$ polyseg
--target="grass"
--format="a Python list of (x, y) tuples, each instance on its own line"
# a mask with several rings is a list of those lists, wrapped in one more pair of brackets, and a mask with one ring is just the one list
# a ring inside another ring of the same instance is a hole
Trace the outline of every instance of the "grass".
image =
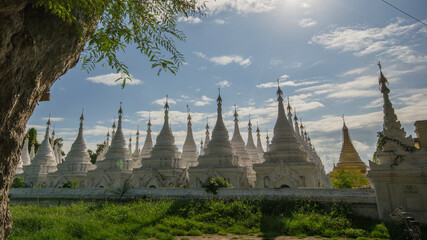
[(67, 206), (44, 207), (38, 206), (15, 206), (11, 207), (14, 223), (14, 227), (10, 239), (145, 239), (149, 238), (164, 239), (183, 239), (175, 236), (201, 236), (205, 234), (227, 235), (229, 233), (241, 235), (256, 235), (264, 237), (272, 237), (282, 235), (296, 236), (302, 238), (306, 236), (327, 237), (344, 237), (356, 239), (397, 239), (406, 237), (395, 227), (370, 219), (355, 217), (346, 205), (334, 205), (330, 210), (311, 202), (253, 201), (244, 201), (238, 200), (232, 201), (210, 200), (203, 201), (163, 200), (158, 201), (144, 200), (138, 202), (123, 204), (106, 203), (102, 204), (96, 203), (80, 203)]

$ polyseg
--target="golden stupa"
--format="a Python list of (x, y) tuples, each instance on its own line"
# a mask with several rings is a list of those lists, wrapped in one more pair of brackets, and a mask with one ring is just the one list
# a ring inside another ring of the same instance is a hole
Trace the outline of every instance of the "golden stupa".
[(366, 170), (366, 166), (364, 162), (361, 160), (359, 155), (352, 143), (349, 135), (349, 131), (348, 128), (345, 123), (344, 118), (343, 119), (343, 129), (342, 127), (343, 135), (343, 142), (339, 160), (338, 164), (334, 167), (333, 172), (342, 170), (346, 170), (359, 171), (364, 174), (365, 174)]

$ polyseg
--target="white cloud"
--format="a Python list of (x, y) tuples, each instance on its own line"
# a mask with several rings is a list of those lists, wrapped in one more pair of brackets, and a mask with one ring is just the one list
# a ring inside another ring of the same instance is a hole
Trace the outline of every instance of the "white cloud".
[(231, 86), (231, 83), (229, 81), (225, 80), (218, 82), (216, 85), (220, 86), (222, 88)]
[(198, 24), (202, 22), (202, 20), (201, 19), (197, 17), (189, 16), (188, 17), (183, 16), (181, 17), (177, 18), (178, 22), (182, 22), (192, 24)]
[(363, 68), (358, 68), (350, 70), (338, 76), (342, 77), (352, 75), (357, 75), (362, 73), (368, 70), (370, 68), (366, 67), (361, 67)]
[[(118, 79), (122, 77), (126, 77), (126, 75), (121, 73), (111, 73), (109, 74), (101, 75), (90, 77), (87, 78), (87, 80), (91, 81), (91, 82), (104, 84), (110, 86), (119, 85), (123, 83), (123, 80), (121, 80), (115, 81)], [(145, 83), (141, 80), (134, 78), (131, 74), (131, 77), (132, 81), (127, 80), (126, 83), (126, 84), (133, 85), (137, 85)]]
[(283, 60), (276, 58), (274, 58), (270, 60), (270, 65), (275, 66), (282, 65), (284, 64)]
[(207, 57), (204, 53), (197, 51), (193, 51), (192, 53), (198, 57), (204, 59), (208, 58)]
[(197, 106), (203, 106), (208, 105), (212, 102), (213, 102), (214, 99), (210, 98), (206, 96), (202, 96), (201, 99), (202, 100), (198, 100), (194, 102), (194, 105)]
[[(59, 122), (65, 120), (65, 118), (59, 117), (50, 117), (50, 120), (52, 122)], [(46, 122), (49, 118), (49, 117), (45, 117), (43, 118), (42, 119), (42, 120), (46, 120)]]
[(407, 63), (422, 63), (427, 62), (427, 56), (421, 56), (412, 48), (417, 45), (411, 46), (406, 45), (410, 42), (409, 37), (412, 37), (417, 34), (422, 34), (420, 24), (416, 23), (408, 25), (404, 25), (402, 19), (398, 18), (395, 22), (391, 23), (385, 27), (372, 28), (364, 27), (338, 27), (327, 33), (323, 33), (314, 35), (309, 43), (314, 44), (318, 44), (327, 49), (334, 49), (339, 50), (342, 52), (351, 52), (357, 56), (362, 56), (374, 53), (377, 53), (386, 56), (393, 61), (397, 60)]
[(245, 67), (249, 66), (252, 62), (251, 61), (251, 57), (247, 58), (246, 59), (241, 56), (236, 55), (232, 55), (228, 56), (224, 55), (224, 56), (213, 57), (208, 60), (219, 65), (227, 65), (231, 63), (236, 63), (241, 66)]
[(302, 27), (310, 27), (316, 25), (317, 23), (316, 21), (310, 18), (307, 18), (303, 19), (299, 21), (299, 25)]
[(214, 23), (219, 24), (221, 25), (226, 23), (225, 20), (221, 19), (216, 19), (215, 18)]
[(206, 2), (207, 9), (208, 13), (212, 14), (216, 14), (220, 12), (227, 11), (235, 11), (239, 14), (257, 13), (266, 12), (270, 11), (276, 8), (280, 2), (279, 0), (265, 0), (261, 1), (257, 0), (217, 0), (211, 1)]
[[(151, 103), (156, 104), (163, 106), (165, 105), (166, 101), (166, 97), (162, 98), (155, 100)], [(168, 98), (168, 104), (176, 104), (176, 101), (174, 99)]]
[[(294, 80), (296, 81), (290, 80), (286, 81), (280, 82), (280, 86), (291, 86), (295, 87), (299, 86), (310, 85), (318, 83), (320, 81), (302, 81)], [(257, 88), (273, 88), (277, 87), (277, 82), (267, 82), (269, 83), (264, 83), (256, 85)], [(284, 75), (280, 78), (283, 79), (285, 79), (289, 77), (290, 76)], [(284, 76), (286, 76), (286, 78), (281, 78)]]

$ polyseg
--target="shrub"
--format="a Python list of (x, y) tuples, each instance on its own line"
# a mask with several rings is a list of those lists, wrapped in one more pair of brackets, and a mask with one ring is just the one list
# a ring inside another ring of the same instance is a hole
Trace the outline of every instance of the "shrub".
[(231, 188), (232, 186), (228, 181), (228, 180), (222, 177), (216, 176), (218, 177), (207, 179), (206, 183), (203, 184), (202, 187), (205, 188), (206, 192), (212, 192), (213, 194), (217, 194), (220, 187), (221, 188)]
[(68, 182), (63, 185), (63, 188), (77, 188), (80, 182), (78, 179), (74, 179)]
[(25, 182), (24, 178), (18, 177), (14, 179), (12, 184), (12, 188), (25, 188), (28, 186), (25, 183)]

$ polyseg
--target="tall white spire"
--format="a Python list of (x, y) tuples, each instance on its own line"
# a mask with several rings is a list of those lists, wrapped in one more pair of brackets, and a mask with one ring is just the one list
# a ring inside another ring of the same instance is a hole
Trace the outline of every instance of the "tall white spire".
[(292, 119), (292, 115), (291, 111), (292, 113), (292, 108), (290, 104), (289, 95), (287, 98), (288, 102), (287, 109), (288, 113), (287, 114), (288, 120), (291, 127), (292, 129), (293, 127)]
[(258, 126), (258, 123), (257, 125), (257, 130), (256, 128), (257, 136), (257, 147), (258, 153), (262, 155), (263, 157), (264, 151), (262, 145), (261, 139), (260, 130)]
[(111, 139), (113, 139), (115, 135), (116, 131), (116, 126), (115, 117), (114, 115), (114, 120), (112, 126), (112, 130)]
[(183, 147), (182, 157), (183, 167), (187, 167), (196, 166), (198, 163), (198, 155), (196, 143), (195, 143), (193, 135), (192, 128), (191, 118), (189, 106), (187, 104), (187, 115), (188, 113), (187, 122), (187, 134)]
[(30, 153), (30, 160), (32, 160), (35, 156), (35, 143), (33, 142), (31, 146)]
[(123, 112), (122, 107), (122, 103), (120, 103), (120, 108), (118, 112), (119, 113), (117, 130), (114, 135), (112, 139), (111, 145), (108, 151), (105, 155), (105, 159), (101, 162), (97, 162), (97, 170), (119, 170), (117, 169), (131, 170), (133, 166), (132, 165), (132, 160), (127, 147), (126, 146), (126, 141), (123, 134), (122, 129), (122, 116)]
[[(219, 94), (217, 100), (217, 120), (214, 129), (212, 133), (212, 137), (208, 145), (206, 150), (205, 155), (199, 158), (199, 163), (198, 167), (207, 166), (217, 165), (222, 167), (237, 166), (240, 159), (236, 154), (235, 150), (230, 142), (228, 132), (223, 121), (222, 112), (222, 99), (219, 90)], [(221, 161), (226, 158), (227, 160)]]
[(203, 141), (201, 138), (200, 147), (200, 151), (199, 156), (201, 156), (205, 154), (204, 150)]
[(149, 120), (147, 124), (148, 129), (147, 127), (146, 138), (143, 147), (141, 151), (141, 158), (148, 158), (151, 156), (151, 152), (153, 148), (152, 138), (151, 133), (151, 119), (149, 115)]
[(249, 114), (248, 131), (248, 138), (246, 148), (252, 161), (252, 163), (259, 163), (263, 161), (259, 158), (258, 150), (254, 143), (253, 137), (252, 134), (252, 125), (250, 117), (250, 115)]
[(252, 161), (247, 150), (246, 151), (245, 143), (240, 133), (238, 122), (238, 116), (237, 109), (236, 105), (234, 105), (235, 109), (234, 116), (234, 131), (233, 136), (231, 140), (231, 143), (236, 152), (240, 157), (241, 161), (240, 165), (243, 166), (252, 166)]
[(171, 130), (169, 123), (169, 111), (168, 96), (166, 96), (166, 102), (164, 106), (165, 111), (164, 112), (164, 123), (162, 128), (159, 134), (156, 139), (156, 143), (153, 148), (151, 152), (151, 157), (148, 159), (142, 159), (142, 167), (154, 168), (163, 167), (170, 168), (179, 167), (180, 163), (179, 164), (181, 154), (178, 150), (177, 146), (176, 146), (174, 137)]
[(129, 150), (129, 154), (132, 155), (132, 138), (130, 133), (129, 141), (128, 150)]
[(286, 117), (284, 108), (283, 103), (282, 90), (281, 90), (278, 81), (278, 88), (277, 92), (278, 98), (278, 115), (274, 129), (274, 135), (268, 152), (264, 154), (265, 160), (269, 162), (307, 162), (307, 157), (306, 153), (302, 149), (302, 147), (295, 137), (295, 133), (290, 121)]
[(23, 146), (21, 153), (21, 158), (23, 166), (29, 165), (31, 160), (30, 157), (28, 150), (28, 146), (29, 136), (28, 133), (25, 137), (24, 143)]
[(84, 137), (83, 130), (83, 125), (84, 117), (83, 112), (80, 117), (79, 131), (76, 139), (72, 145), (70, 150), (67, 155), (63, 164), (84, 163), (90, 164), (92, 165), (90, 161), (91, 160)]
[(136, 138), (135, 149), (132, 155), (132, 159), (134, 162), (134, 168), (137, 168), (141, 166), (140, 154), (139, 143), (139, 137), (140, 135), (139, 130), (139, 126), (137, 126)]
[(207, 122), (205, 128), (206, 129), (205, 134), (204, 150), (205, 154), (206, 153), (207, 147), (210, 141), (210, 135), (209, 128), (208, 119), (207, 117)]

